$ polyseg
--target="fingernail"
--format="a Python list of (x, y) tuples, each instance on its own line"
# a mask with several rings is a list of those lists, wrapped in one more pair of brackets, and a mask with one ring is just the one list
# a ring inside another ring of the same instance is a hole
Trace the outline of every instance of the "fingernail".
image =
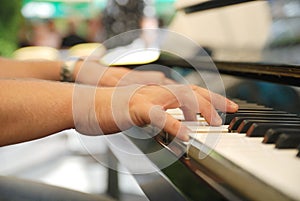
[(234, 103), (236, 102), (230, 101), (230, 107), (235, 108), (233, 109), (238, 109), (239, 105), (238, 107), (238, 104)]
[(183, 136), (183, 141), (189, 141), (190, 138), (188, 133)]
[(189, 141), (190, 137), (189, 138), (189, 133), (192, 131), (186, 127), (182, 127), (181, 130), (179, 138), (184, 141)]

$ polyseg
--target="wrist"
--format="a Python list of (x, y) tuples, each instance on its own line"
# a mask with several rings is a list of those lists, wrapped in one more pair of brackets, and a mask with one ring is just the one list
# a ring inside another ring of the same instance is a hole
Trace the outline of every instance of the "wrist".
[(103, 75), (108, 68), (101, 65), (98, 61), (94, 60), (85, 60), (83, 61), (78, 61), (75, 66), (74, 73), (74, 79), (75, 79), (77, 83), (79, 83), (96, 86), (97, 85), (101, 84), (101, 82)]

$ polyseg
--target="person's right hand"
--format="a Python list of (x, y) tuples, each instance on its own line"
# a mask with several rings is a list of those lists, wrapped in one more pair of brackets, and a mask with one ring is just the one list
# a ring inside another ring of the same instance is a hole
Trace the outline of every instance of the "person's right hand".
[[(177, 120), (170, 115), (166, 113), (166, 109), (181, 108), (185, 116), (186, 120), (196, 120), (196, 114), (200, 112), (210, 125), (220, 126), (222, 122), (215, 108), (225, 112), (235, 112), (239, 108), (236, 104), (224, 97), (197, 86), (179, 85), (173, 85), (161, 86), (153, 85), (151, 86), (137, 85), (132, 86), (112, 88), (98, 88), (94, 97), (87, 98), (87, 94), (82, 94), (85, 100), (80, 100), (79, 95), (73, 104), (81, 104), (81, 107), (75, 106), (74, 112), (78, 112), (75, 125), (77, 130), (81, 133), (91, 135), (104, 134), (108, 134), (126, 130), (133, 126), (144, 126), (150, 124), (162, 129), (172, 135), (176, 136), (180, 139), (185, 141), (189, 139), (188, 134), (189, 130), (185, 127)], [(85, 115), (82, 114), (82, 109), (85, 109)]]

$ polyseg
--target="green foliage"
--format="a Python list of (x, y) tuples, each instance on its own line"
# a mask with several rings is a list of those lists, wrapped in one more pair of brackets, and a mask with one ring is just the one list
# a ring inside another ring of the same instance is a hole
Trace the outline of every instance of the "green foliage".
[(20, 13), (22, 2), (21, 0), (1, 0), (0, 11), (0, 56), (4, 56), (7, 57), (11, 56), (12, 52), (17, 48), (18, 38), (18, 33), (22, 18)]

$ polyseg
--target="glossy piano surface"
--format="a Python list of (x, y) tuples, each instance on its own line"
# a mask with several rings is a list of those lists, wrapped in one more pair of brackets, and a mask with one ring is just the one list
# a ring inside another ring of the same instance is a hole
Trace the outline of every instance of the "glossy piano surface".
[[(300, 20), (300, 2), (296, 0), (253, 1), (249, 0), (197, 0), (188, 2), (179, 0), (176, 5), (178, 10), (172, 22), (168, 28), (189, 38), (194, 41), (207, 51), (220, 71), (222, 73), (251, 78), (298, 86), (300, 85), (300, 60), (299, 56), (300, 48), (300, 30), (299, 26)], [(162, 55), (160, 59), (160, 63), (170, 66), (181, 66), (187, 68), (194, 68), (181, 58), (173, 57)], [(205, 69), (207, 58), (203, 58), (203, 54), (198, 54), (202, 51), (193, 51), (185, 50), (190, 53), (189, 58), (199, 64), (199, 70)]]

